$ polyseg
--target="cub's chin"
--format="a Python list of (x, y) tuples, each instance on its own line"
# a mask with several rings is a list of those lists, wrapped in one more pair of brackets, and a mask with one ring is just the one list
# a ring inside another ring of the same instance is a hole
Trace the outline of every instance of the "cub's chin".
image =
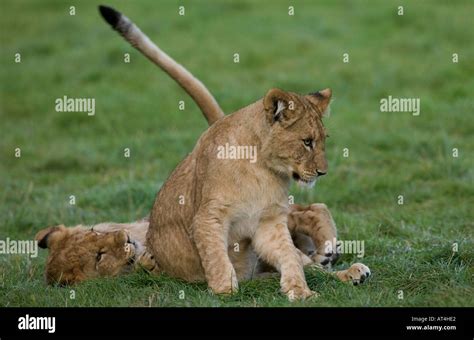
[(293, 172), (292, 176), (293, 178), (296, 182), (299, 187), (307, 189), (310, 189), (314, 187), (316, 183), (317, 178), (312, 179), (310, 180), (306, 180), (302, 178), (295, 172)]

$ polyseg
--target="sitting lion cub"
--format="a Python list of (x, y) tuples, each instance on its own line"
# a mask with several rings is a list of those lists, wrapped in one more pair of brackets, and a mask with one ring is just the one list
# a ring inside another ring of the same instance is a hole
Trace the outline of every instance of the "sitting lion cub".
[[(205, 87), (180, 65), (175, 62), (161, 50), (126, 17), (110, 7), (100, 6), (100, 11), (105, 20), (130, 43), (174, 78), (194, 99), (208, 119), (210, 126), (200, 137), (191, 153), (177, 166), (158, 193), (150, 217), (150, 222), (146, 238), (147, 248), (154, 257), (159, 269), (172, 276), (189, 281), (205, 281), (215, 294), (228, 294), (238, 290), (238, 281), (252, 276), (260, 259), (281, 273), (281, 290), (290, 300), (306, 298), (316, 294), (306, 284), (303, 266), (313, 261), (294, 245), (292, 237), (300, 225), (290, 226), (288, 196), (291, 180), (311, 187), (319, 177), (326, 174), (328, 167), (325, 155), (326, 132), (322, 119), (328, 114), (332, 93), (329, 88), (303, 95), (274, 88), (269, 90), (263, 98), (229, 115), (225, 116)], [(249, 159), (244, 152), (220, 157), (223, 146), (229, 147), (233, 150), (252, 150), (255, 157)], [(316, 233), (301, 227), (313, 239)]]
[[(80, 225), (72, 228), (67, 228), (62, 225), (46, 228), (38, 232), (35, 238), (41, 248), (47, 248), (49, 252), (46, 265), (45, 276), (48, 283), (67, 285), (74, 284), (85, 280), (102, 277), (111, 277), (126, 274), (141, 268), (158, 275), (160, 271), (152, 255), (147, 251), (145, 243), (149, 224), (147, 219), (131, 223), (103, 223), (88, 227)], [(330, 213), (323, 204), (313, 204), (306, 207), (298, 205), (292, 205), (288, 218), (294, 241), (306, 265), (329, 268), (338, 258), (338, 253), (325, 253), (327, 241), (333, 242), (336, 237), (336, 229)], [(343, 281), (351, 281), (355, 284), (363, 282), (370, 274), (370, 270), (362, 264), (353, 264), (349, 269), (335, 272), (336, 276)], [(255, 271), (248, 279), (261, 277), (276, 270), (267, 264), (261, 262), (256, 266)]]

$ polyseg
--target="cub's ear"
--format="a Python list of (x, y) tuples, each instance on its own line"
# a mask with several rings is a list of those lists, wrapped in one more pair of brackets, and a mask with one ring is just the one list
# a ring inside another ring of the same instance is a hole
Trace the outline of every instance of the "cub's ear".
[(269, 90), (265, 96), (263, 101), (264, 107), (267, 113), (268, 121), (272, 124), (277, 121), (281, 121), (286, 118), (285, 113), (289, 106), (289, 102), (290, 98), (289, 94), (282, 90), (277, 88), (272, 88), (274, 89)]
[(58, 226), (50, 227), (41, 230), (36, 234), (35, 239), (38, 243), (38, 246), (43, 249), (50, 248), (51, 244), (62, 238), (62, 237), (66, 231), (66, 229), (63, 224)]
[(332, 95), (332, 91), (330, 88), (326, 88), (326, 89), (318, 91), (314, 93), (310, 93), (305, 97), (311, 102), (318, 108), (318, 112), (320, 112), (322, 117), (328, 117), (330, 112), (329, 108), (330, 109), (329, 105), (331, 100)]

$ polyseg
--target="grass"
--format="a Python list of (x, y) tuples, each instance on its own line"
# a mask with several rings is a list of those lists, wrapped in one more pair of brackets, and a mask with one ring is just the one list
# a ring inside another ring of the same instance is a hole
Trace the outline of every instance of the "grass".
[[(279, 293), (278, 279), (242, 283), (238, 294), (225, 298), (210, 295), (205, 284), (190, 284), (164, 276), (152, 277), (143, 273), (112, 279), (94, 280), (74, 287), (75, 299), (71, 299), (71, 288), (46, 287), (43, 277), (45, 253), (31, 259), (24, 255), (0, 255), (0, 306), (433, 306), (473, 306), (474, 212), (473, 132), (474, 46), (472, 36), (473, 3), (469, 1), (378, 1), (294, 1), (296, 16), (287, 16), (287, 1), (147, 2), (108, 1), (140, 25), (142, 30), (204, 82), (228, 113), (258, 99), (272, 86), (306, 94), (330, 86), (335, 94), (331, 117), (325, 121), (330, 134), (327, 150), (330, 171), (315, 190), (304, 191), (292, 186), (291, 193), (299, 203), (326, 202), (336, 219), (340, 239), (365, 240), (364, 260), (374, 274), (365, 285), (354, 287), (324, 275), (307, 272), (308, 285), (322, 295), (319, 299), (291, 304)], [(155, 194), (175, 166), (191, 149), (206, 125), (195, 103), (169, 78), (112, 32), (97, 14), (97, 1), (76, 2), (76, 16), (69, 16), (69, 3), (58, 1), (7, 1), (0, 3), (1, 59), (0, 239), (32, 239), (39, 229), (49, 225), (134, 220), (148, 214)], [(96, 115), (54, 111), (54, 100), (63, 96), (96, 98)], [(421, 98), (421, 114), (379, 112), (379, 100), (388, 96)], [(345, 253), (337, 268), (343, 268), (360, 259)], [(186, 16), (177, 16), (177, 5), (186, 5)], [(186, 101), (186, 111), (178, 111), (178, 100)], [(123, 53), (131, 54), (131, 64), (123, 63)], [(123, 148), (131, 148), (131, 158), (123, 158)], [(397, 16), (397, 6), (404, 5), (405, 16)], [(240, 53), (240, 64), (233, 64), (233, 53)], [(76, 195), (76, 206), (69, 206), (69, 195)], [(21, 64), (13, 63), (15, 53), (21, 53)], [(343, 52), (350, 55), (350, 63), (342, 63)], [(459, 63), (452, 63), (452, 53), (459, 53)], [(14, 158), (14, 148), (21, 148), (21, 158)], [(452, 157), (452, 148), (459, 148), (459, 158)], [(397, 196), (404, 195), (404, 205), (397, 205)], [(343, 157), (343, 148), (349, 148), (349, 157)], [(452, 252), (452, 244), (457, 242), (459, 251)]]

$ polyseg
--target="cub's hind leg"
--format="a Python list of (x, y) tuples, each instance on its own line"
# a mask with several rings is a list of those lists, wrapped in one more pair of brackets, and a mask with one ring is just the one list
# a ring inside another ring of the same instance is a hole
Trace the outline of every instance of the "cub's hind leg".
[[(316, 203), (308, 206), (303, 206), (294, 204), (290, 208), (290, 212), (288, 216), (288, 226), (294, 240), (296, 246), (312, 259), (316, 263), (325, 267), (329, 267), (336, 262), (339, 256), (336, 250), (337, 232), (335, 224), (331, 214), (329, 210), (325, 204)], [(311, 253), (311, 240), (314, 246), (314, 253)]]

